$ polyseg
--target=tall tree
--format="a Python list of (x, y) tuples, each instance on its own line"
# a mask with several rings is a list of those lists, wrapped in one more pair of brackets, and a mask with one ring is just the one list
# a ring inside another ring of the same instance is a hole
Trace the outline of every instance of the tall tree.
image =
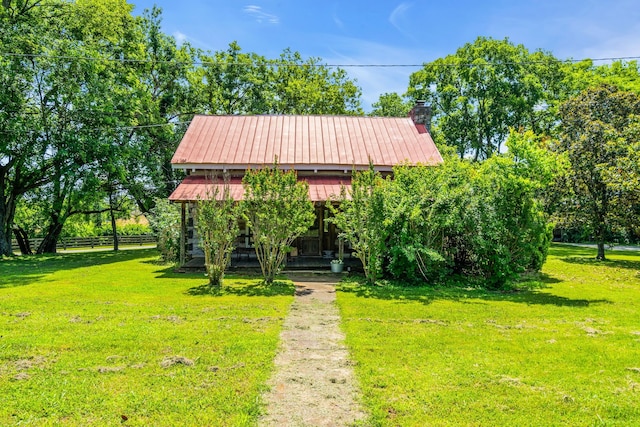
[(125, 0), (80, 0), (72, 4), (66, 4), (66, 13), (57, 18), (60, 33), (53, 42), (42, 40), (47, 53), (39, 58), (33, 84), (36, 89), (25, 95), (39, 110), (39, 136), (50, 159), (46, 180), (37, 185), (40, 196), (47, 200), (48, 231), (38, 252), (54, 252), (65, 221), (72, 215), (96, 210), (96, 197), (105, 199), (101, 209), (113, 213), (120, 208), (125, 190), (135, 198), (141, 211), (146, 212), (153, 206), (153, 196), (166, 197), (176, 184), (169, 160), (186, 125), (175, 122), (181, 118), (181, 107), (190, 115), (195, 109), (196, 99), (192, 94), (188, 73), (194, 69), (192, 51), (188, 45), (178, 48), (174, 39), (160, 32), (160, 10), (154, 9), (138, 19), (131, 16), (132, 8)]
[(319, 58), (303, 59), (299, 53), (286, 49), (278, 59), (271, 59), (252, 53), (244, 53), (235, 41), (230, 44), (228, 49), (210, 54), (201, 54), (200, 59), (203, 65), (199, 71), (198, 92), (201, 96), (203, 112), (214, 114), (362, 114), (360, 99), (361, 91), (342, 69), (333, 70), (321, 64)]
[(200, 53), (200, 60), (203, 64), (200, 73), (201, 77), (199, 93), (201, 94), (203, 113), (214, 114), (259, 114), (268, 112), (272, 100), (269, 86), (271, 79), (271, 71), (266, 58), (254, 53), (243, 53), (240, 46), (234, 41), (226, 51), (217, 51), (213, 55)]
[(155, 198), (166, 197), (175, 187), (182, 176), (171, 167), (170, 161), (191, 117), (197, 113), (203, 113), (198, 83), (199, 71), (195, 61), (199, 52), (187, 43), (178, 46), (175, 38), (161, 32), (161, 10), (154, 7), (137, 20), (135, 38), (129, 43), (138, 49), (129, 52), (127, 56), (138, 61), (121, 64), (120, 81), (124, 91), (119, 95), (124, 128), (117, 137), (125, 149), (121, 156), (125, 178), (122, 184), (134, 199), (142, 212), (146, 212), (153, 207)]
[(333, 70), (321, 64), (319, 58), (310, 58), (304, 61), (300, 53), (286, 49), (279, 58), (270, 62), (273, 72), (271, 76), (271, 100), (270, 113), (279, 114), (313, 114), (358, 115), (363, 113), (360, 102), (361, 90), (356, 86), (355, 81), (350, 80), (345, 70), (339, 68)]
[(499, 152), (509, 133), (509, 128), (530, 129), (537, 133), (550, 130), (554, 119), (546, 114), (545, 107), (555, 99), (562, 75), (561, 63), (550, 54), (540, 51), (530, 53), (523, 45), (514, 45), (507, 39), (502, 40), (480, 37), (473, 43), (469, 43), (458, 49), (456, 53), (424, 65), (423, 69), (411, 74), (408, 95), (415, 99), (423, 99), (432, 104), (434, 119), (434, 138), (455, 147), (460, 157), (471, 156), (476, 160), (486, 159)]
[[(560, 111), (562, 122), (562, 134), (555, 147), (558, 152), (565, 153), (569, 161), (569, 166), (561, 184), (557, 186), (558, 190), (564, 189), (562, 201), (559, 205), (559, 213), (565, 223), (584, 224), (591, 230), (598, 246), (597, 259), (605, 260), (605, 246), (613, 230), (626, 226), (633, 216), (628, 213), (633, 211), (632, 203), (638, 200), (638, 187), (620, 185), (620, 175), (624, 169), (620, 167), (620, 161), (633, 154), (633, 149), (638, 146), (637, 117), (640, 113), (640, 96), (632, 92), (619, 91), (615, 86), (603, 85), (598, 87), (585, 90), (562, 105)], [(629, 168), (626, 172), (634, 176), (634, 168)], [(637, 158), (632, 160), (632, 164), (637, 164)]]
[(574, 63), (563, 63), (564, 75), (561, 92), (564, 101), (571, 97), (575, 96), (588, 88), (606, 84), (615, 86), (622, 90), (640, 93), (640, 71), (637, 61), (614, 61), (609, 64), (595, 65), (592, 60), (587, 59)]
[(3, 53), (0, 61), (0, 255), (12, 255), (11, 232), (17, 203), (24, 194), (41, 186), (51, 180), (51, 172), (55, 165), (56, 151), (51, 148), (52, 139), (64, 139), (64, 135), (49, 128), (47, 124), (51, 122), (51, 88), (45, 82), (49, 76), (48, 70), (51, 62), (56, 60), (42, 56), (58, 45), (64, 45), (67, 37), (64, 33), (62, 24), (63, 16), (71, 6), (68, 2), (54, 0), (46, 1), (6, 1), (0, 9), (0, 49)]
[(52, 161), (50, 173), (50, 183), (39, 189), (41, 196), (48, 200), (47, 212), (48, 219), (47, 232), (37, 252), (55, 252), (58, 240), (65, 222), (70, 216), (87, 212), (87, 200), (94, 205), (97, 191), (109, 197), (109, 211), (113, 213), (114, 185), (108, 185), (110, 191), (105, 191), (94, 176), (114, 176), (113, 171), (102, 172), (101, 166), (115, 163), (120, 153), (112, 148), (113, 142), (106, 136), (110, 134), (110, 128), (122, 122), (122, 99), (120, 95), (118, 62), (112, 60), (114, 55), (122, 52), (120, 47), (131, 35), (135, 26), (131, 13), (133, 7), (124, 0), (80, 0), (70, 5), (60, 21), (61, 35), (49, 49), (48, 57), (40, 59), (43, 63), (42, 76), (38, 80), (39, 103), (42, 114), (42, 134), (46, 138)]

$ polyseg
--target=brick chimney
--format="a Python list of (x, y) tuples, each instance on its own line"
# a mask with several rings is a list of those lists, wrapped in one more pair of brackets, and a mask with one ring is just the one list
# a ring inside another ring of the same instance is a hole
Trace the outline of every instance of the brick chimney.
[(425, 100), (417, 100), (415, 106), (411, 110), (409, 115), (420, 131), (421, 126), (422, 127), (426, 128), (427, 131), (430, 131), (431, 123), (431, 106), (425, 105)]

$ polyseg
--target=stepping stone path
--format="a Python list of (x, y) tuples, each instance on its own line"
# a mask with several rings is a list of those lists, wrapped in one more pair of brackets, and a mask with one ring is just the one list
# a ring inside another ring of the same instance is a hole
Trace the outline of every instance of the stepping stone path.
[(344, 334), (339, 330), (340, 317), (335, 302), (335, 278), (331, 276), (289, 276), (296, 286), (295, 299), (285, 320), (281, 337), (280, 350), (275, 360), (275, 373), (269, 382), (270, 390), (264, 397), (267, 404), (267, 414), (260, 419), (259, 426), (348, 426), (367, 417), (356, 400), (358, 390), (347, 349), (344, 343)]

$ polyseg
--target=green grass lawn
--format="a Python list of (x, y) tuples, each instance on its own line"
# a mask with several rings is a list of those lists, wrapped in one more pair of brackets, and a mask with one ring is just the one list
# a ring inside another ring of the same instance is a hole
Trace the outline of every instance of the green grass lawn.
[(293, 284), (282, 283), (266, 290), (257, 279), (228, 278), (225, 290), (218, 295), (203, 294), (204, 276), (174, 274), (170, 268), (157, 264), (157, 251), (148, 250), (84, 253), (19, 258), (0, 261), (0, 425), (128, 425), (135, 426), (222, 425), (253, 425), (262, 409), (260, 395), (271, 372), (282, 322), (293, 297)]
[(596, 262), (594, 249), (554, 245), (538, 282), (526, 283), (535, 289), (502, 293), (470, 289), (375, 287), (345, 283), (338, 294), (338, 303), (363, 393), (363, 402), (372, 415), (371, 424), (385, 426), (545, 426), (640, 425), (640, 252), (608, 252), (609, 262)]
[[(254, 425), (262, 408), (260, 395), (271, 372), (282, 321), (292, 300), (293, 287), (289, 282), (265, 289), (258, 279), (230, 277), (224, 291), (215, 296), (203, 292), (205, 276), (173, 274), (170, 268), (156, 264), (156, 250), (120, 251), (15, 258), (0, 261), (0, 425)], [(386, 287), (371, 287), (345, 283), (338, 294), (338, 302), (363, 393), (363, 402), (372, 415), (369, 425), (431, 425), (516, 426), (563, 425), (640, 425), (640, 252), (609, 252), (610, 262), (595, 262), (595, 250), (555, 245), (538, 280), (523, 284), (534, 289), (505, 293), (469, 289)]]

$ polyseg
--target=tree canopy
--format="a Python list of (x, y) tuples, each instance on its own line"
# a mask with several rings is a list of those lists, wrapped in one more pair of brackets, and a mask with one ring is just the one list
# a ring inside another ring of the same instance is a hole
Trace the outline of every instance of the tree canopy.
[(598, 245), (598, 259), (605, 259), (604, 245), (611, 239), (611, 232), (638, 222), (637, 214), (640, 200), (640, 189), (637, 163), (640, 108), (640, 96), (634, 92), (622, 91), (609, 84), (587, 89), (563, 104), (560, 110), (563, 133), (553, 148), (567, 157), (569, 165), (565, 174), (559, 177), (560, 183), (556, 188), (559, 193), (558, 214), (565, 225), (578, 224), (589, 229)]
[(132, 15), (133, 6), (124, 0), (80, 0), (73, 2), (62, 0), (6, 0), (0, 8), (0, 206), (0, 254), (11, 255), (11, 237), (17, 204), (37, 201), (42, 204), (37, 228), (45, 240), (39, 251), (55, 253), (57, 240), (66, 221), (73, 215), (109, 211), (113, 217), (133, 200), (141, 213), (152, 209), (157, 198), (167, 197), (182, 176), (171, 168), (170, 160), (192, 116), (197, 114), (362, 114), (359, 88), (344, 70), (324, 68), (318, 58), (305, 59), (298, 53), (286, 49), (279, 58), (268, 59), (257, 54), (243, 52), (237, 43), (231, 43), (227, 50), (211, 53), (196, 49), (161, 31), (161, 11), (156, 7), (139, 16)]
[(380, 96), (378, 101), (372, 104), (372, 110), (369, 114), (370, 116), (389, 117), (407, 117), (413, 105), (412, 101), (402, 97), (396, 93), (385, 93)]
[(466, 44), (453, 54), (426, 64), (423, 69), (411, 75), (407, 94), (414, 99), (424, 99), (433, 106), (433, 131), (435, 140), (455, 148), (460, 157), (470, 156), (476, 160), (486, 159), (500, 151), (511, 129), (529, 129), (538, 132), (546, 129), (551, 125), (544, 108), (556, 97), (556, 88), (561, 81), (562, 70), (559, 61), (550, 54), (542, 51), (529, 52), (524, 46), (512, 44), (508, 39), (501, 40), (479, 37), (475, 42)]

